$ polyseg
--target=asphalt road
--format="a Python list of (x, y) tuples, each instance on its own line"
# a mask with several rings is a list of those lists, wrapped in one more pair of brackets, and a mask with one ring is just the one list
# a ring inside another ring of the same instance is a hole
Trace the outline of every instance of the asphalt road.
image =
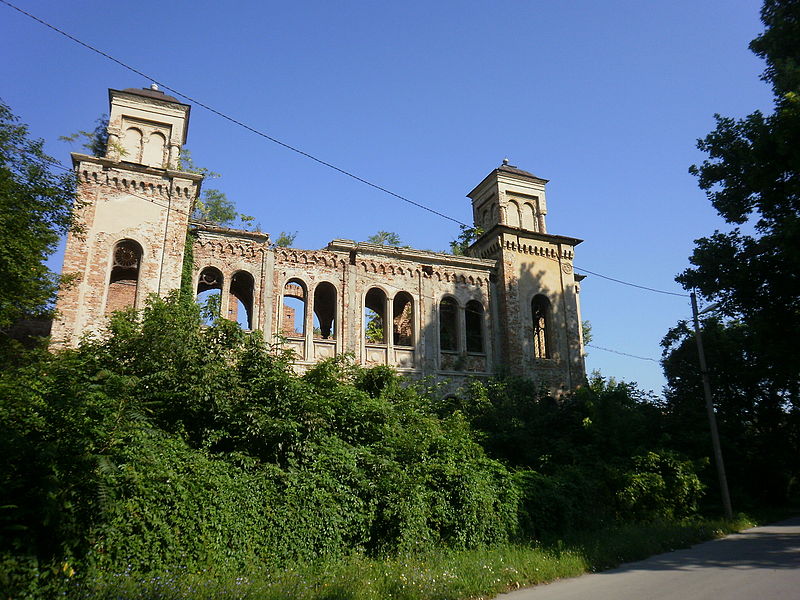
[(800, 600), (800, 517), (781, 522), (748, 530), (686, 549), (658, 555), (642, 561), (623, 565), (615, 569), (515, 591), (496, 597), (502, 600), (770, 600)]

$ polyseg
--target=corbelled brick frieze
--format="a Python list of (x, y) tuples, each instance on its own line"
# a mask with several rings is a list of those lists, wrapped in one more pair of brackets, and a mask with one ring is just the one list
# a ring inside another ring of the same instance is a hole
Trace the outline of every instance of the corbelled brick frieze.
[(60, 317), (53, 325), (52, 344), (75, 345), (85, 333), (102, 334), (105, 319), (112, 311), (131, 306), (141, 307), (152, 292), (163, 296), (180, 287), (186, 236), (191, 231), (193, 243), (192, 285), (200, 300), (217, 295), (220, 314), (296, 352), (296, 368), (301, 371), (319, 360), (349, 351), (364, 365), (386, 364), (409, 376), (434, 376), (449, 380), (454, 388), (468, 376), (488, 376), (499, 371), (532, 378), (556, 394), (579, 386), (585, 380), (579, 299), (580, 279), (573, 272), (574, 249), (582, 240), (546, 233), (545, 180), (505, 163), (488, 174), (470, 194), (476, 226), (484, 232), (463, 256), (335, 239), (320, 251), (275, 247), (268, 234), (230, 229), (189, 219), (203, 179), (200, 175), (175, 170), (188, 127), (189, 107), (155, 89), (110, 91), (109, 151), (105, 157), (72, 154), (79, 183), (76, 213), (83, 226), (82, 234), (68, 236), (63, 272), (78, 274), (78, 283), (60, 293), (57, 305)]

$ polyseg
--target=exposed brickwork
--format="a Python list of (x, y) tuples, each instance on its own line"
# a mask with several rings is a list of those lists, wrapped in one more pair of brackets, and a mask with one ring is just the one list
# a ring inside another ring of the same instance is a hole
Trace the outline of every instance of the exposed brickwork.
[(121, 280), (109, 284), (105, 309), (105, 314), (107, 315), (113, 312), (135, 306), (137, 285), (136, 280)]
[[(294, 352), (299, 371), (323, 358), (350, 351), (362, 365), (388, 364), (409, 375), (436, 375), (461, 381), (466, 375), (488, 375), (500, 370), (536, 379), (556, 393), (579, 385), (584, 379), (578, 287), (572, 268), (573, 250), (580, 240), (545, 233), (545, 180), (505, 164), (491, 173), (470, 193), (476, 221), (487, 230), (470, 250), (468, 257), (336, 240), (320, 251), (272, 247), (268, 235), (189, 223), (188, 217), (202, 178), (162, 168), (120, 162), (117, 157), (96, 158), (77, 154), (72, 157), (79, 176), (80, 218), (86, 227), (83, 236), (69, 235), (63, 272), (79, 274), (79, 283), (61, 292), (57, 306), (61, 316), (53, 328), (54, 343), (75, 344), (83, 333), (101, 331), (108, 312), (129, 306), (142, 307), (149, 293), (165, 294), (179, 288), (187, 227), (195, 230), (191, 284), (195, 290), (220, 289), (220, 315), (242, 322), (241, 306), (248, 314), (249, 327), (263, 332), (267, 342), (283, 335), (286, 346)], [(173, 161), (185, 132), (180, 110), (172, 104), (126, 91), (116, 108), (115, 135), (121, 136), (128, 124), (144, 122), (136, 111), (164, 112), (164, 125), (153, 125), (149, 136), (169, 138), (169, 147), (150, 155), (149, 162)], [(547, 324), (550, 358), (536, 358), (534, 348), (532, 300), (542, 294), (549, 303)], [(119, 275), (112, 255), (117, 244), (128, 239), (143, 249), (137, 278)], [(367, 339), (365, 312), (367, 305), (386, 321), (382, 339)], [(450, 349), (442, 348), (440, 337), (440, 305), (445, 298), (454, 305), (447, 328)], [(294, 327), (299, 309), (283, 296), (305, 302), (304, 327)]]

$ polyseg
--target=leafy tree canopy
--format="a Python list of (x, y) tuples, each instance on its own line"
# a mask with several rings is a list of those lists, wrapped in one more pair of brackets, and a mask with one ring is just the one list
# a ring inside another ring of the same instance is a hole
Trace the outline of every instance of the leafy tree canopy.
[(775, 110), (770, 116), (757, 111), (742, 119), (716, 116), (717, 128), (698, 142), (698, 147), (710, 156), (700, 166), (694, 165), (690, 169), (720, 215), (731, 225), (747, 225), (699, 239), (690, 260), (693, 266), (678, 276), (677, 280), (687, 289), (696, 288), (706, 297), (720, 302), (720, 311), (724, 316), (746, 320), (755, 336), (758, 349), (780, 373), (796, 398), (798, 389), (800, 354), (795, 338), (785, 332), (800, 332), (800, 227), (800, 106), (800, 0), (766, 0), (760, 13), (766, 30), (750, 44), (750, 48), (768, 63), (762, 79), (771, 85), (774, 92)]
[[(798, 491), (796, 483), (800, 474), (800, 445), (800, 412), (788, 409), (784, 378), (762, 351), (758, 333), (744, 321), (724, 321), (717, 317), (708, 317), (703, 322), (703, 338), (711, 387), (714, 392), (717, 417), (732, 498), (738, 507), (756, 504), (779, 504), (791, 502)], [(663, 365), (667, 383), (665, 390), (667, 428), (673, 448), (690, 456), (699, 458), (711, 454), (711, 445), (703, 398), (702, 380), (698, 372), (698, 358), (694, 330), (684, 321), (669, 331), (662, 342), (664, 349)], [(712, 477), (709, 482), (716, 494), (717, 483)]]
[(42, 140), (29, 140), (27, 126), (19, 123), (8, 106), (0, 103), (0, 282), (0, 331), (6, 331), (10, 325), (23, 316), (46, 312), (61, 279), (49, 270), (44, 262), (55, 250), (60, 237), (70, 229), (72, 222), (71, 213), (75, 189), (73, 173), (54, 174), (51, 169), (56, 161), (44, 153)]
[(450, 242), (450, 252), (455, 255), (462, 256), (467, 255), (467, 250), (484, 232), (482, 228), (478, 227), (468, 227), (465, 225), (460, 225), (460, 234), (456, 239)]
[(295, 240), (298, 233), (297, 231), (291, 232), (281, 231), (279, 235), (275, 240), (274, 245), (278, 247), (291, 247)]
[[(247, 229), (251, 227), (254, 221), (254, 217), (238, 212), (234, 202), (228, 199), (225, 193), (220, 190), (212, 188), (205, 188), (195, 203), (192, 218), (197, 220), (209, 222), (224, 227), (231, 227), (239, 221), (241, 227)], [(184, 171), (202, 175), (207, 179), (219, 178), (220, 174), (207, 168), (196, 165), (189, 150), (182, 149), (180, 159), (179, 168)]]
[[(82, 139), (83, 146), (92, 156), (99, 157), (105, 157), (108, 143), (108, 128), (109, 120), (108, 115), (104, 114), (96, 120), (96, 126), (94, 130), (90, 131), (81, 130), (68, 136), (62, 136), (58, 139), (71, 143)], [(122, 155), (126, 154), (121, 145), (118, 149)]]

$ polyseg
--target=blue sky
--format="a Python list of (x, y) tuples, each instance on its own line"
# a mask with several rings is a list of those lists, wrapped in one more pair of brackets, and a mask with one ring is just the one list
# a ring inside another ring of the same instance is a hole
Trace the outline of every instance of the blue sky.
[[(362, 2), (123, 2), (14, 0), (17, 5), (176, 89), (277, 138), (395, 192), (467, 223), (472, 215), (466, 193), (507, 156), (513, 164), (548, 179), (548, 231), (585, 239), (576, 252), (575, 266), (650, 287), (681, 292), (672, 278), (686, 267), (694, 239), (725, 227), (686, 168), (704, 159), (694, 143), (714, 127), (713, 113), (739, 117), (771, 106), (770, 90), (758, 78), (764, 66), (746, 47), (761, 30), (759, 2), (739, 0), (652, 1)], [(212, 185), (221, 189), (268, 232), (297, 231), (296, 247), (317, 249), (336, 237), (363, 240), (378, 230), (396, 231), (407, 245), (443, 251), (458, 232), (456, 225), (334, 172), (194, 106), (187, 145), (196, 162), (224, 175)], [(145, 87), (151, 83), (0, 4), (0, 95), (54, 156), (68, 164), (71, 147), (56, 138), (92, 126), (107, 109), (107, 88)], [(594, 345), (658, 359), (660, 338), (677, 320), (689, 316), (688, 299), (645, 292), (590, 276), (583, 283), (582, 311), (593, 327)], [(589, 348), (588, 367), (659, 392), (664, 382), (660, 365)]]

